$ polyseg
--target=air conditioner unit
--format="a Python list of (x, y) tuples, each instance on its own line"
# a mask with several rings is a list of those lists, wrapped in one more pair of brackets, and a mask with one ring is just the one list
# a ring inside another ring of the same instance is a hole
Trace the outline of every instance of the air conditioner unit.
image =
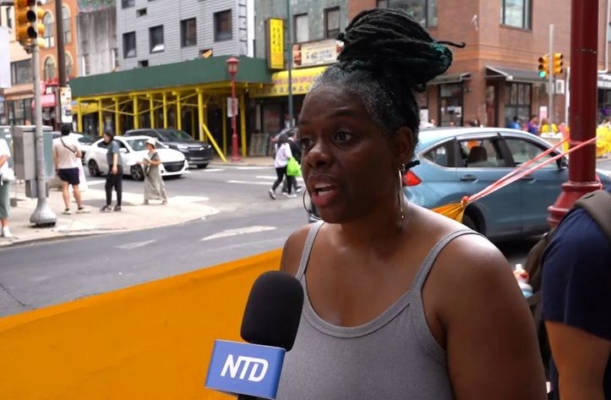
[(565, 94), (565, 80), (556, 80), (555, 85), (555, 93), (558, 94)]

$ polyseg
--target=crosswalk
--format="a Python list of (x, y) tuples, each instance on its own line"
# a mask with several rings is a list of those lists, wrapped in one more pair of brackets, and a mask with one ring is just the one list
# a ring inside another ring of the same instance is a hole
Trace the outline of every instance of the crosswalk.
[[(227, 183), (235, 184), (252, 185), (257, 185), (270, 186), (275, 181), (277, 177), (273, 175), (257, 175), (254, 180), (248, 180), (250, 181), (242, 180), (228, 180)], [(303, 181), (303, 177), (297, 177), (297, 183), (302, 185)]]

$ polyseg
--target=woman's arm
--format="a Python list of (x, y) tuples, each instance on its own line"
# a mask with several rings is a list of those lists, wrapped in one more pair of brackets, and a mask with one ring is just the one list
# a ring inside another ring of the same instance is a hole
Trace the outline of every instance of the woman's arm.
[(480, 237), (469, 235), (457, 239), (448, 246), (438, 261), (442, 266), (435, 275), (441, 280), (445, 289), (440, 308), (440, 319), (445, 331), (446, 349), (451, 377), (457, 400), (545, 400), (547, 396), (543, 364), (540, 357), (534, 322), (514, 276), (503, 255), (488, 241)]

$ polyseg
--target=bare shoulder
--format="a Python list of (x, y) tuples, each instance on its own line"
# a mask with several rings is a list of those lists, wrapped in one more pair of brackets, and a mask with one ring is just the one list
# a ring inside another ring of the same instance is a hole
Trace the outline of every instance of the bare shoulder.
[(287, 239), (284, 245), (282, 254), (280, 270), (288, 273), (294, 275), (297, 273), (301, 257), (307, 236), (312, 226), (310, 224), (301, 227), (292, 233)]

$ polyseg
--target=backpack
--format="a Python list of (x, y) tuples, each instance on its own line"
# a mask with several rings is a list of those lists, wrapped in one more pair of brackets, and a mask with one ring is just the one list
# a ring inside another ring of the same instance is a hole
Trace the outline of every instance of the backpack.
[[(540, 354), (545, 367), (546, 376), (549, 376), (549, 366), (551, 358), (551, 350), (544, 322), (541, 317), (542, 307), (542, 294), (541, 287), (543, 270), (542, 266), (543, 256), (547, 247), (554, 235), (556, 228), (553, 228), (543, 236), (541, 240), (531, 249), (527, 257), (524, 268), (528, 273), (530, 277), (529, 283), (533, 289), (533, 295), (527, 299), (537, 329), (537, 333), (539, 344)], [(598, 190), (587, 194), (580, 198), (574, 205), (572, 210), (578, 208), (584, 209), (603, 231), (611, 244), (611, 193), (604, 190)]]

